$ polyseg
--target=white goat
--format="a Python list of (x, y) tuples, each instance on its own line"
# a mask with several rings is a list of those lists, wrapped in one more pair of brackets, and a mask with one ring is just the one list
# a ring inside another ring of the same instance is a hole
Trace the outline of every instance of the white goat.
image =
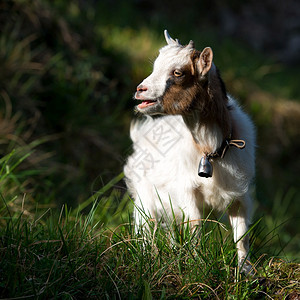
[[(145, 223), (145, 216), (140, 211), (144, 211), (157, 220), (172, 218), (172, 209), (179, 221), (183, 215), (191, 222), (200, 224), (204, 207), (222, 212), (227, 211), (237, 245), (239, 267), (246, 272), (250, 270), (249, 261), (245, 262), (248, 252), (248, 238), (246, 234), (250, 220), (252, 201), (250, 194), (250, 185), (255, 173), (255, 134), (253, 124), (231, 96), (226, 93), (226, 89), (217, 69), (212, 61), (213, 55), (211, 48), (206, 48), (201, 52), (195, 50), (192, 40), (187, 46), (182, 46), (177, 40), (173, 40), (165, 29), (167, 45), (162, 48), (154, 64), (153, 72), (137, 88), (134, 99), (142, 101), (135, 109), (147, 117), (132, 122), (130, 131), (134, 151), (124, 168), (127, 186), (136, 203), (134, 217), (137, 229)], [(165, 218), (165, 214), (169, 214), (169, 218)], [(200, 159), (201, 163), (197, 172)]]

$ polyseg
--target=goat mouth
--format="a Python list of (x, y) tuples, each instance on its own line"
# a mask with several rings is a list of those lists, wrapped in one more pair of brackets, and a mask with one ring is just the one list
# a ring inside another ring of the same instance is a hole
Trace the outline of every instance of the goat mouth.
[(143, 100), (142, 103), (141, 103), (137, 106), (139, 109), (143, 109), (152, 105), (156, 104), (157, 102), (157, 100)]

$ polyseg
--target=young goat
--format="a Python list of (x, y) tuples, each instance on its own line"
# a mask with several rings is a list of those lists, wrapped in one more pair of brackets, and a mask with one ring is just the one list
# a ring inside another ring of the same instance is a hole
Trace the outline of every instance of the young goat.
[(147, 117), (133, 122), (130, 130), (134, 151), (124, 168), (127, 186), (135, 201), (134, 218), (137, 230), (146, 222), (143, 210), (151, 217), (162, 221), (171, 219), (174, 213), (177, 220), (181, 221), (183, 216), (192, 223), (200, 224), (204, 207), (221, 212), (227, 211), (237, 247), (239, 266), (247, 273), (251, 267), (248, 261), (245, 262), (249, 250), (247, 233), (250, 217), (252, 202), (250, 194), (250, 185), (255, 173), (255, 134), (253, 124), (231, 96), (226, 93), (225, 86), (213, 61), (213, 53), (211, 48), (206, 48), (201, 52), (195, 50), (193, 40), (186, 46), (182, 46), (177, 40), (173, 40), (165, 30), (167, 45), (162, 48), (154, 64), (153, 72), (137, 88), (134, 99), (142, 101), (135, 109)]

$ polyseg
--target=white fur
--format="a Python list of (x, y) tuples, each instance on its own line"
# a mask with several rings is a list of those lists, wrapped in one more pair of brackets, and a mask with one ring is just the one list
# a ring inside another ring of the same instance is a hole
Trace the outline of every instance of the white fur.
[[(172, 219), (171, 199), (173, 209), (176, 217), (181, 220), (183, 212), (186, 219), (200, 223), (204, 207), (224, 213), (227, 208), (229, 217), (234, 233), (234, 239), (237, 243), (239, 261), (240, 265), (247, 255), (248, 247), (248, 241), (246, 237), (241, 239), (247, 231), (250, 220), (251, 206), (250, 185), (255, 172), (255, 136), (253, 124), (248, 117), (241, 109), (233, 98), (229, 96), (230, 113), (232, 122), (237, 126), (240, 139), (244, 139), (246, 143), (245, 150), (230, 147), (223, 159), (219, 158), (213, 160), (213, 176), (209, 178), (199, 177), (197, 173), (199, 162), (204, 153), (201, 152), (195, 142), (201, 146), (209, 145), (213, 149), (217, 149), (224, 139), (217, 125), (207, 126), (200, 123), (190, 131), (181, 116), (162, 116), (153, 118), (149, 116), (133, 122), (130, 131), (134, 152), (129, 158), (124, 168), (127, 186), (135, 201), (134, 217), (137, 229), (145, 223), (148, 217), (159, 219), (166, 217), (165, 212)], [(165, 89), (165, 83), (171, 69), (176, 69), (189, 62), (190, 50), (186, 48), (180, 48), (173, 43), (161, 49), (160, 54), (155, 62), (153, 73), (142, 82), (148, 88), (144, 96), (148, 99), (154, 99), (161, 96)], [(147, 213), (147, 217), (140, 213), (141, 210)]]
[(167, 79), (171, 71), (175, 69), (179, 69), (183, 66), (187, 65), (189, 62), (192, 49), (188, 48), (180, 48), (176, 45), (172, 45), (168, 45), (160, 49), (160, 54), (154, 62), (153, 71), (147, 78), (142, 81), (141, 85), (147, 86), (148, 90), (143, 94), (144, 98), (151, 100), (154, 100), (161, 96), (164, 93)]

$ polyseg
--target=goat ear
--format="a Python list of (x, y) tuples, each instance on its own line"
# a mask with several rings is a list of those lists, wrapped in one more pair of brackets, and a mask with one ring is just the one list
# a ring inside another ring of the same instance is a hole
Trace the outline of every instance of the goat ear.
[(198, 63), (198, 69), (201, 76), (205, 76), (211, 68), (213, 59), (213, 53), (211, 48), (209, 47), (207, 47), (201, 52), (200, 57)]

